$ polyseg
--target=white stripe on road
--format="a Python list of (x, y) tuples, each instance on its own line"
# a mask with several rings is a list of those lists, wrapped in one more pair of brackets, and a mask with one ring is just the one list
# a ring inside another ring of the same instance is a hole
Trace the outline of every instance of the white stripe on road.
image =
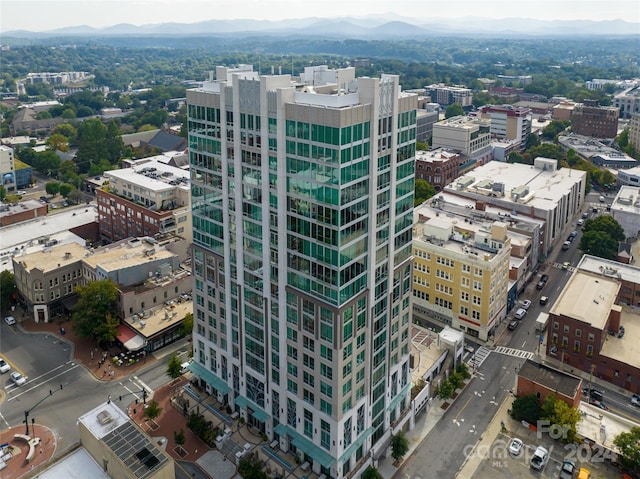
[[(21, 392), (9, 398), (8, 401), (14, 400), (33, 390), (45, 385), (48, 382), (69, 372), (78, 367), (78, 364), (74, 364), (72, 367), (50, 378), (46, 381), (40, 384), (35, 385), (29, 389), (26, 390), (22, 389), (20, 390)], [(32, 383), (30, 380), (27, 384)]]

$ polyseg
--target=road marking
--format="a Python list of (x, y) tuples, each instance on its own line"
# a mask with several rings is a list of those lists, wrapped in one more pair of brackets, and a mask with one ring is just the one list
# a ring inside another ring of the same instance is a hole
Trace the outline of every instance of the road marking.
[(520, 349), (524, 349), (525, 345), (526, 345), (526, 341), (525, 340), (522, 344), (522, 345)]
[[(33, 390), (45, 385), (48, 382), (52, 380), (69, 372), (78, 367), (78, 364), (74, 364), (72, 367), (48, 379), (44, 382), (40, 384), (37, 384), (30, 388), (26, 390), (20, 389), (21, 392), (9, 398), (8, 401), (14, 400), (28, 393)], [(32, 384), (35, 379), (29, 381), (25, 384)]]
[(457, 420), (464, 410), (466, 408), (473, 398), (473, 396), (467, 400), (467, 401), (456, 416), (455, 416), (454, 420)]
[(0, 412), (0, 418), (3, 420), (6, 425), (6, 429), (10, 429), (10, 426), (8, 422)]
[(134, 379), (140, 384), (142, 388), (146, 390), (148, 394), (152, 394), (153, 393), (153, 389), (149, 387), (149, 386), (136, 376), (133, 376), (133, 380)]
[(8, 357), (3, 355), (4, 356), (2, 356), (5, 360), (12, 368), (13, 369), (17, 371), (22, 375), (26, 377), (25, 373), (12, 362)]

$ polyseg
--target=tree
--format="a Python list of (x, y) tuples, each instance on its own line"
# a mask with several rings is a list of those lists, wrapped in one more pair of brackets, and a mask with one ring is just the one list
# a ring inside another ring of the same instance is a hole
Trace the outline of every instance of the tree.
[(365, 470), (361, 476), (361, 479), (383, 479), (383, 477), (379, 471), (374, 467), (372, 466), (368, 466)]
[(581, 414), (578, 409), (570, 406), (563, 401), (558, 399), (553, 395), (549, 395), (545, 399), (542, 409), (542, 418), (548, 420), (553, 425), (562, 425), (563, 436), (558, 439), (565, 443), (572, 443), (576, 441), (577, 435), (577, 424), (581, 419)]
[(14, 274), (8, 270), (4, 270), (0, 272), (0, 309), (4, 311), (9, 308), (9, 306), (14, 299), (15, 294), (17, 290)]
[(80, 172), (84, 173), (88, 171), (91, 163), (98, 162), (102, 159), (109, 159), (105, 151), (104, 146), (107, 130), (103, 123), (98, 118), (91, 118), (82, 123), (78, 132), (78, 145), (77, 162)]
[(403, 431), (399, 431), (398, 433), (392, 436), (390, 444), (392, 450), (391, 454), (394, 460), (397, 461), (401, 459), (409, 450), (409, 442), (405, 435)]
[(69, 140), (74, 140), (77, 136), (77, 129), (69, 123), (63, 123), (58, 125), (52, 129), (52, 133), (61, 135), (65, 137)]
[(154, 400), (147, 404), (144, 410), (144, 414), (149, 420), (153, 421), (161, 414), (162, 410), (157, 401)]
[(525, 144), (525, 149), (529, 149), (540, 145), (540, 142), (537, 134), (532, 133), (527, 136)]
[(57, 182), (47, 182), (45, 185), (45, 190), (47, 194), (54, 196), (58, 194), (60, 190), (60, 184)]
[(445, 119), (451, 118), (452, 117), (464, 115), (464, 111), (461, 105), (456, 103), (450, 105), (446, 108), (445, 115)]
[(252, 453), (247, 455), (246, 455), (239, 461), (238, 468), (238, 473), (245, 479), (269, 479), (269, 476), (263, 471), (264, 464), (257, 454)]
[(90, 282), (87, 286), (78, 286), (76, 290), (78, 296), (78, 300), (73, 310), (72, 317), (74, 331), (80, 336), (87, 339), (95, 338), (99, 343), (113, 341), (117, 334), (118, 321), (111, 314), (115, 309), (118, 292), (116, 285), (109, 279)]
[(640, 473), (640, 427), (635, 426), (630, 429), (630, 432), (623, 432), (616, 436), (613, 442), (618, 449), (619, 452), (618, 459), (625, 469), (626, 470), (636, 475)]
[(449, 399), (453, 394), (455, 390), (455, 389), (450, 381), (446, 380), (442, 382), (442, 383), (438, 389), (438, 397), (443, 400)]
[(193, 330), (193, 314), (191, 313), (187, 313), (184, 318), (180, 326), (178, 331), (180, 335), (185, 336), (192, 334)]
[(623, 241), (625, 238), (624, 228), (611, 216), (607, 215), (602, 215), (592, 219), (587, 219), (584, 224), (583, 228), (583, 232), (598, 231), (606, 232), (610, 237), (617, 241)]
[(60, 134), (53, 134), (46, 140), (45, 144), (53, 150), (58, 150), (64, 152), (68, 151), (69, 144), (68, 143), (68, 138)]
[(532, 394), (520, 397), (514, 400), (511, 414), (514, 419), (518, 421), (525, 421), (531, 424), (536, 424), (541, 414), (541, 409), (537, 396)]
[(67, 198), (72, 191), (76, 190), (76, 187), (73, 185), (68, 183), (64, 183), (59, 185), (59, 192), (62, 197)]
[(180, 360), (175, 352), (174, 352), (167, 363), (167, 374), (172, 380), (176, 379), (181, 376), (181, 364)]
[(174, 434), (174, 441), (176, 445), (180, 447), (184, 446), (186, 439), (183, 429), (178, 430), (180, 431), (175, 431)]
[(435, 189), (430, 183), (423, 179), (417, 179), (415, 182), (415, 191), (414, 206), (418, 206), (428, 199), (435, 195), (436, 193)]
[(605, 232), (596, 230), (592, 231), (588, 231), (583, 233), (578, 247), (583, 253), (607, 259), (614, 259), (618, 251), (618, 242), (613, 239), (610, 235)]
[(107, 157), (106, 159), (112, 164), (116, 164), (120, 160), (124, 146), (117, 124), (113, 120), (107, 126), (105, 138), (105, 143), (104, 147), (106, 151)]

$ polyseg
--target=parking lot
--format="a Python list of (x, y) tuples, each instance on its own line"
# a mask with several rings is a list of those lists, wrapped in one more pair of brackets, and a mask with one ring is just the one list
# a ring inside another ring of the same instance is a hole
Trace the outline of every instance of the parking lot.
[[(482, 455), (483, 459), (472, 479), (543, 478), (558, 478), (562, 462), (566, 457), (576, 463), (577, 468), (583, 467), (588, 469), (591, 473), (591, 479), (618, 479), (622, 477), (620, 470), (606, 461), (598, 454), (592, 454), (586, 445), (577, 447), (552, 440), (547, 437), (537, 440), (535, 432), (520, 426), (515, 433), (499, 434), (488, 450), (477, 450), (473, 452)], [(537, 445), (544, 445), (550, 451), (550, 459), (541, 472), (530, 469), (529, 462)], [(525, 447), (518, 457), (511, 456), (508, 451), (509, 442), (513, 436), (523, 439)], [(592, 461), (580, 461), (581, 458), (587, 459), (593, 455)]]

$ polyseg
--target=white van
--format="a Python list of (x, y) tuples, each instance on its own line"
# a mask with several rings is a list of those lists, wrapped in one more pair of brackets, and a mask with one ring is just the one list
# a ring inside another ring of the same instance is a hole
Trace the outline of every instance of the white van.
[(181, 374), (184, 374), (188, 372), (189, 371), (188, 366), (190, 365), (190, 361), (188, 361), (181, 364)]

